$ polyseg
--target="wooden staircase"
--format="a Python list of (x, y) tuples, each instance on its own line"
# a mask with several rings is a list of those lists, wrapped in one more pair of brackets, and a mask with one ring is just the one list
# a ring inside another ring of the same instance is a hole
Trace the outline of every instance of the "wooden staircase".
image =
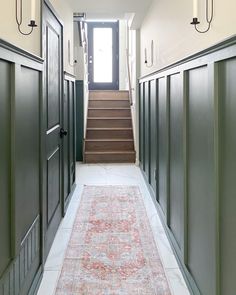
[(129, 91), (90, 91), (89, 98), (88, 112), (86, 136), (84, 148), (84, 163), (134, 163), (136, 155), (134, 148), (134, 143), (132, 123), (130, 103), (129, 100)]

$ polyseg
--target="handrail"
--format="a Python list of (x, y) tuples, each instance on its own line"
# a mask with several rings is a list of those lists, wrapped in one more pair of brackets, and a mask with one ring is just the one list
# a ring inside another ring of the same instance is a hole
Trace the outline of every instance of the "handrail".
[(127, 66), (128, 77), (129, 91), (129, 96), (130, 104), (132, 107), (133, 103), (133, 99), (132, 88), (131, 76), (130, 63), (129, 55), (129, 51), (130, 50), (126, 49)]

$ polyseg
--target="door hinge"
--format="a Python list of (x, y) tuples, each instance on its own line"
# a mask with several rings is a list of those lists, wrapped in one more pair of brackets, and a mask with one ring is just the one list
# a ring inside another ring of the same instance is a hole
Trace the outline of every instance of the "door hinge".
[(155, 169), (154, 174), (154, 179), (157, 180), (157, 169)]

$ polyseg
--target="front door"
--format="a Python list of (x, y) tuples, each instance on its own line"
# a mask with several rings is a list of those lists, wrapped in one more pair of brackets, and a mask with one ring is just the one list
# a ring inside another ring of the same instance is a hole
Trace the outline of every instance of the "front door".
[(62, 164), (63, 156), (62, 151), (63, 137), (64, 135), (62, 127), (62, 89), (63, 91), (62, 78), (62, 26), (47, 3), (45, 1), (43, 9), (43, 56), (45, 65), (44, 72), (44, 89), (43, 112), (43, 122), (44, 126), (43, 131), (44, 132), (42, 148), (44, 161), (43, 170), (43, 179), (44, 185), (43, 198), (43, 213), (44, 219), (43, 223), (44, 229), (44, 250), (45, 248), (44, 259), (47, 256), (50, 249), (62, 217)]
[(88, 61), (89, 83), (89, 90), (119, 90), (119, 21), (115, 22), (88, 22)]

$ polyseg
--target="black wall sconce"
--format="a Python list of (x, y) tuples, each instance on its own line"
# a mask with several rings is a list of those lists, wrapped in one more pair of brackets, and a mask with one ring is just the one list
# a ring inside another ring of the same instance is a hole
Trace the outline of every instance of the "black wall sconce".
[[(196, 31), (200, 33), (205, 33), (209, 31), (211, 27), (211, 25), (213, 18), (214, 4), (214, 0), (205, 0), (206, 4), (206, 20), (208, 25), (206, 29), (204, 30), (202, 30), (198, 29), (197, 25), (201, 23), (200, 22), (198, 19), (198, 0), (193, 0), (193, 22), (192, 20), (191, 24), (194, 25)], [(211, 7), (209, 7), (209, 1), (211, 1)], [(210, 13), (209, 11), (210, 9)]]
[(23, 20), (23, 5), (22, 1), (24, 0), (17, 1), (19, 0), (16, 0), (16, 21), (18, 28), (18, 29), (21, 34), (26, 36), (31, 34), (33, 31), (36, 26), (37, 28), (37, 25), (35, 21), (36, 5), (36, 0), (31, 0), (31, 19), (29, 24), (27, 25), (31, 28), (29, 32), (23, 32), (21, 28), (21, 27)]
[(147, 67), (149, 68), (153, 66), (154, 62), (154, 42), (152, 39), (151, 44), (151, 58), (150, 58), (151, 60), (150, 65), (148, 62), (147, 53), (147, 49), (146, 47), (144, 51), (145, 55), (145, 60), (144, 62), (146, 66)]

